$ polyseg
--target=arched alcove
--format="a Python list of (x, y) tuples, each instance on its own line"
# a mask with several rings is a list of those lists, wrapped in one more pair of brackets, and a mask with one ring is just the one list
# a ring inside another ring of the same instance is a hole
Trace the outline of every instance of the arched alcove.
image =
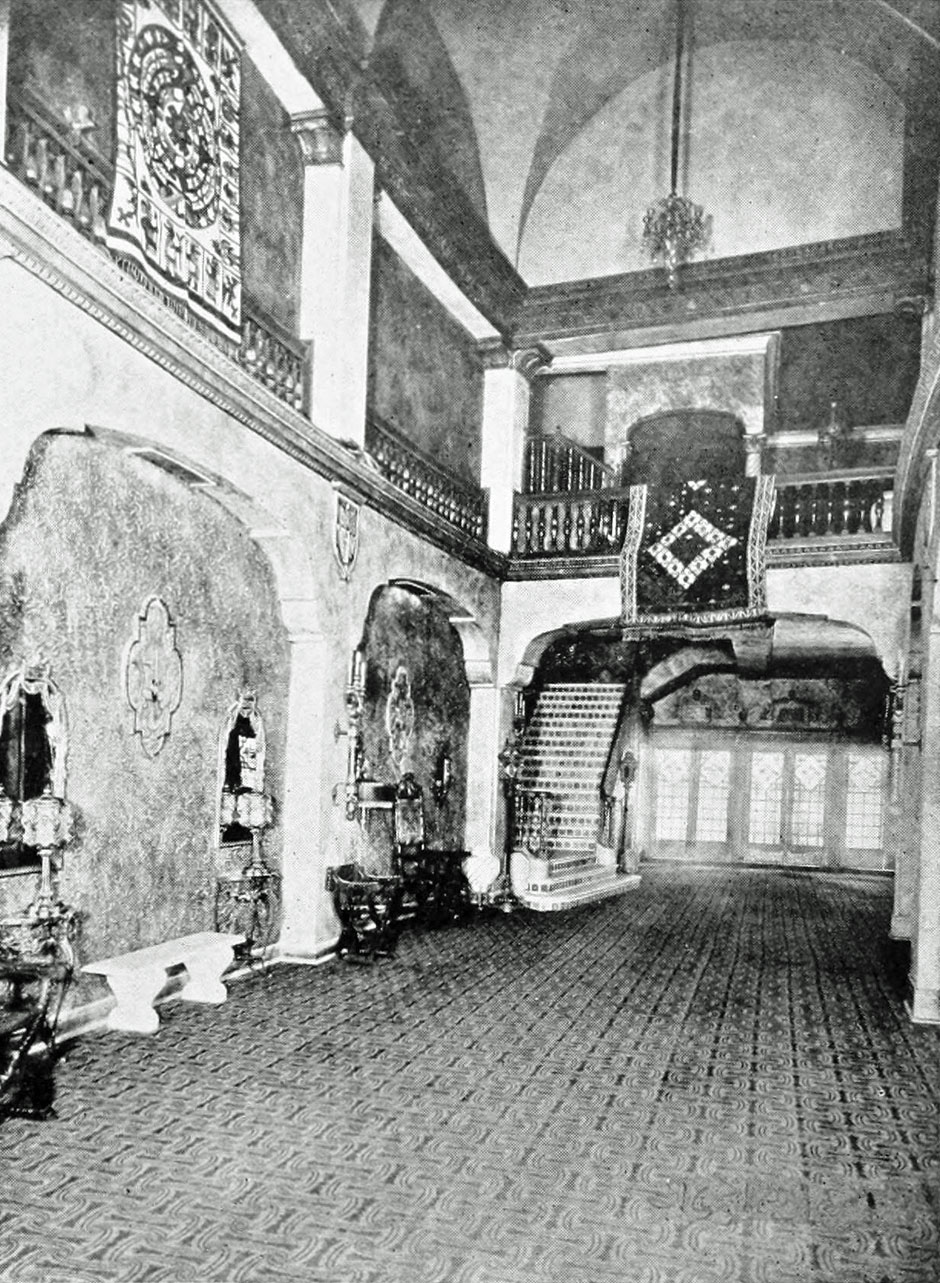
[[(219, 810), (217, 767), (220, 726), (238, 690), (255, 689), (265, 708), (268, 788), (280, 803), (288, 792), (288, 717), (296, 620), (303, 602), (313, 600), (309, 563), (290, 535), (243, 491), (144, 440), (100, 430), (83, 434), (49, 432), (35, 442), (7, 521), (0, 529), (0, 663), (34, 648), (49, 656), (70, 700), (70, 797), (80, 818), (62, 895), (84, 915), (83, 950), (90, 958), (212, 926)], [(142, 604), (157, 596), (163, 602), (183, 671), (179, 703), (164, 740), (150, 754), (142, 753), (122, 684), (122, 658), (137, 632)], [(265, 849), (277, 866), (289, 817), (280, 806)]]

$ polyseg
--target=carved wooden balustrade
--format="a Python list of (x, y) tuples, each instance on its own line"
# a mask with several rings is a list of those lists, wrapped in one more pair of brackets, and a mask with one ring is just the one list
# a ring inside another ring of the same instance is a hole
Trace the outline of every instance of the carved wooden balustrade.
[(829, 539), (836, 537), (890, 533), (890, 499), (893, 482), (893, 468), (846, 470), (838, 473), (808, 474), (778, 480), (776, 507), (768, 529), (768, 538), (772, 540), (805, 539)]
[(607, 489), (593, 492), (517, 495), (515, 501), (513, 540), (513, 557), (533, 557), (609, 555), (619, 551), (623, 539), (628, 508), (628, 489)]
[(553, 435), (541, 434), (528, 437), (525, 444), (523, 463), (523, 493), (531, 494), (584, 492), (612, 487), (617, 484), (617, 476), (613, 470), (560, 432)]
[(547, 843), (549, 824), (555, 797), (549, 790), (517, 786), (513, 790), (512, 798), (513, 814), (512, 822), (513, 844), (516, 850), (523, 850), (532, 858), (547, 859)]
[[(778, 479), (776, 507), (767, 534), (772, 542), (812, 540), (829, 542), (852, 537), (889, 537), (893, 469), (848, 470), (835, 474), (803, 475)], [(623, 488), (607, 488), (591, 492), (522, 494), (515, 496), (512, 557), (535, 559), (609, 556), (620, 551), (626, 526), (630, 490)]]
[(11, 171), (85, 235), (96, 242), (103, 243), (106, 231), (105, 216), (111, 200), (113, 170), (109, 162), (77, 131), (71, 130), (36, 98), (25, 93), (8, 101), (8, 126), (6, 146), (6, 162)]
[(366, 448), (382, 475), (398, 488), (416, 500), (426, 509), (464, 534), (481, 541), (485, 541), (487, 521), (486, 498), (484, 492), (443, 469), (417, 447), (408, 442), (372, 415), (367, 423)]
[[(106, 217), (111, 201), (114, 167), (76, 130), (72, 130), (36, 97), (25, 92), (9, 96), (6, 160), (10, 170), (86, 237), (106, 249)], [(112, 254), (120, 269), (157, 297), (209, 341), (226, 353), (278, 398), (299, 411), (304, 409), (309, 345), (286, 332), (271, 319), (252, 300), (243, 295), (240, 344), (233, 344), (189, 310), (184, 301), (164, 291), (135, 261), (124, 255)]]

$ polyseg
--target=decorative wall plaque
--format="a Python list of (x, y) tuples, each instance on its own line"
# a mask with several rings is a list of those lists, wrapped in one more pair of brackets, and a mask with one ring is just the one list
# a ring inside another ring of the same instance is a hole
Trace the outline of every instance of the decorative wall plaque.
[(412, 697), (410, 680), (406, 667), (399, 665), (395, 673), (386, 706), (386, 727), (388, 735), (390, 755), (399, 773), (403, 773), (405, 761), (409, 753), (415, 724), (415, 709)]
[(334, 554), (338, 563), (341, 580), (348, 582), (357, 558), (359, 549), (359, 506), (337, 490), (336, 497), (333, 542)]
[(134, 732), (140, 735), (142, 749), (148, 757), (156, 757), (170, 733), (173, 715), (180, 705), (182, 692), (182, 659), (176, 644), (176, 631), (166, 606), (158, 597), (151, 597), (144, 605), (137, 619), (137, 633), (126, 649), (124, 669), (126, 698), (134, 713)]

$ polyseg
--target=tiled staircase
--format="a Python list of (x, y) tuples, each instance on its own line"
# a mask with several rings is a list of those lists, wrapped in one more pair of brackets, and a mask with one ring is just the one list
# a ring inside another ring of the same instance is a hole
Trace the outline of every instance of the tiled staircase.
[(637, 885), (639, 877), (619, 874), (597, 842), (601, 803), (600, 790), (626, 687), (615, 684), (556, 684), (544, 687), (522, 743), (521, 767), (517, 781), (516, 849), (513, 854), (513, 888), (517, 897), (531, 909), (552, 910), (613, 895)]

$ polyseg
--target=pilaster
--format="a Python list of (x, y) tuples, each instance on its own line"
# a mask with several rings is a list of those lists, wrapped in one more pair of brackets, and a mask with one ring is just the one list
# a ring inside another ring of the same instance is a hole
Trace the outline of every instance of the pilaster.
[[(915, 1023), (940, 1024), (940, 843), (936, 840), (940, 827), (940, 790), (937, 785), (940, 774), (940, 621), (933, 614), (935, 599), (930, 604), (931, 624), (926, 641), (926, 660), (923, 685), (923, 737), (921, 753), (921, 776), (922, 784), (918, 831), (918, 861), (915, 918), (911, 957), (909, 1014)], [(934, 583), (931, 587), (931, 597), (937, 591)]]
[(303, 238), (301, 276), (300, 337), (311, 341), (310, 417), (317, 426), (335, 438), (360, 445), (364, 444), (369, 323), (374, 173), (373, 163), (345, 121), (341, 129), (325, 109), (292, 117), (292, 129), (298, 139), (304, 161)]
[(479, 345), (484, 368), (484, 383), (481, 450), (481, 487), (489, 492), (488, 536), (490, 547), (505, 554), (511, 551), (514, 495), (521, 482), (524, 445), (528, 426), (531, 378), (548, 360), (548, 354), (540, 348), (511, 351), (497, 341)]
[(323, 854), (321, 800), (327, 787), (324, 774), (323, 751), (325, 728), (323, 673), (327, 671), (327, 644), (323, 635), (307, 626), (306, 617), (315, 615), (315, 603), (284, 603), (290, 650), (290, 660), (284, 771), (282, 884), (283, 920), (277, 951), (280, 956), (312, 959), (332, 944), (329, 924), (319, 921), (323, 914), (326, 858)]

